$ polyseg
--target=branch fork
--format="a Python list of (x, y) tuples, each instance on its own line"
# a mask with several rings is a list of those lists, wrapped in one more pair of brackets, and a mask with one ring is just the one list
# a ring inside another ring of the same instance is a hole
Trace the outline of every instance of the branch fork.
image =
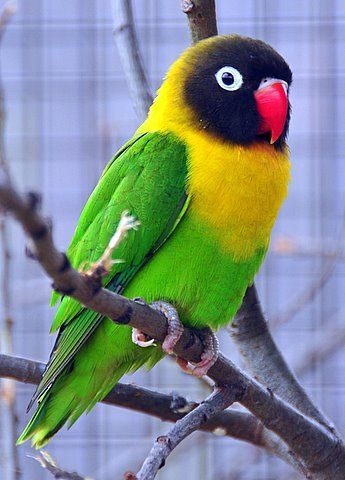
[(134, 480), (153, 480), (158, 472), (165, 464), (168, 457), (172, 452), (185, 438), (198, 429), (209, 420), (229, 406), (235, 401), (240, 393), (236, 389), (225, 387), (227, 388), (216, 388), (210, 396), (206, 399), (197, 407), (180, 420), (179, 419), (166, 434), (158, 437), (155, 442), (147, 457), (138, 473), (131, 478)]

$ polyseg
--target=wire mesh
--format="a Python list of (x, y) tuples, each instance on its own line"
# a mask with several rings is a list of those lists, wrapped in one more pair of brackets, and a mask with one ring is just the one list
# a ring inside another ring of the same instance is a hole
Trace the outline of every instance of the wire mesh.
[[(294, 73), (294, 83), (291, 94), (293, 109), (289, 140), (293, 167), (290, 193), (274, 231), (272, 249), (258, 278), (258, 286), (263, 304), (269, 318), (279, 318), (292, 304), (301, 303), (297, 313), (273, 332), (288, 361), (298, 370), (303, 366), (301, 379), (314, 399), (345, 435), (345, 384), (343, 380), (345, 357), (341, 346), (321, 361), (314, 359), (306, 366), (306, 353), (312, 347), (319, 348), (330, 332), (344, 331), (343, 293), (345, 285), (344, 255), (337, 245), (343, 243), (342, 228), (345, 222), (344, 181), (345, 172), (342, 139), (344, 132), (344, 69), (343, 65), (345, 6), (340, 0), (300, 1), (244, 0), (237, 2), (217, 0), (220, 33), (234, 32), (260, 38), (271, 44), (287, 59)], [(6, 140), (12, 174), (21, 188), (42, 191), (45, 212), (52, 217), (57, 244), (64, 248), (68, 245), (80, 211), (108, 159), (136, 129), (137, 122), (112, 37), (111, 5), (109, 1), (75, 0), (27, 0), (22, 2), (3, 40), (2, 67), (7, 107)], [(137, 469), (155, 437), (166, 429), (167, 425), (149, 417), (109, 406), (97, 405), (90, 415), (82, 417), (71, 431), (62, 431), (49, 446), (49, 451), (63, 467), (97, 479), (119, 478), (126, 469)], [(174, 453), (159, 478), (163, 480), (183, 478), (187, 472), (190, 479), (269, 480), (298, 478), (296, 474), (278, 460), (250, 446), (228, 439), (196, 433)], [(47, 360), (53, 340), (48, 334), (52, 312), (48, 305), (50, 286), (35, 263), (25, 258), (23, 251), (24, 238), (18, 227), (11, 223), (13, 272), (11, 283), (16, 353), (40, 360)], [(133, 4), (141, 50), (153, 91), (158, 87), (168, 66), (188, 44), (188, 31), (177, 1), (135, 0)], [(201, 399), (205, 394), (203, 387), (183, 374), (169, 361), (165, 360), (151, 372), (139, 372), (127, 380), (168, 392), (175, 391), (194, 399)], [(26, 445), (19, 449), (23, 480), (49, 478), (41, 467), (25, 456), (33, 451)], [(325, 253), (336, 251), (334, 271), (313, 298), (303, 304), (298, 295), (320, 279), (331, 257)], [(24, 411), (34, 388), (17, 384), (21, 427), (28, 419)], [(238, 360), (233, 346), (225, 333), (220, 333), (222, 348), (229, 356)]]

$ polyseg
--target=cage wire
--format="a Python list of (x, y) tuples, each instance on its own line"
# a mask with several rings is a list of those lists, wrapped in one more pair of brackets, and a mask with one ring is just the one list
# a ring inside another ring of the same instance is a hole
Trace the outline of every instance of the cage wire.
[[(288, 61), (295, 76), (290, 98), (293, 109), (289, 140), (292, 163), (292, 179), (288, 200), (284, 205), (273, 234), (271, 250), (257, 281), (262, 303), (269, 319), (285, 321), (272, 330), (289, 363), (301, 373), (300, 377), (307, 390), (340, 430), (345, 435), (345, 350), (339, 346), (319, 362), (317, 357), (308, 362), (304, 357), (311, 348), (321, 352), (326, 340), (333, 331), (335, 336), (344, 332), (343, 294), (345, 286), (345, 263), (342, 248), (345, 217), (345, 163), (341, 136), (344, 132), (344, 34), (345, 4), (339, 0), (304, 1), (260, 0), (216, 0), (220, 33), (234, 32), (262, 39), (274, 46)], [(18, 10), (7, 30), (2, 47), (2, 71), (7, 109), (6, 144), (12, 174), (20, 188), (39, 190), (43, 196), (44, 211), (52, 217), (57, 244), (63, 249), (68, 245), (82, 207), (106, 163), (117, 149), (130, 137), (138, 125), (112, 35), (112, 13), (109, 1), (95, 0), (27, 0), (18, 3)], [(47, 449), (63, 468), (97, 479), (119, 479), (125, 470), (138, 468), (155, 437), (167, 429), (168, 425), (147, 416), (122, 409), (98, 404), (89, 415), (83, 416), (71, 430), (59, 432)], [(188, 474), (189, 480), (289, 480), (299, 477), (289, 467), (266, 453), (232, 439), (196, 433), (176, 450), (158, 477), (163, 480), (184, 478)], [(10, 280), (16, 354), (46, 361), (53, 342), (48, 333), (53, 313), (49, 306), (50, 285), (38, 266), (23, 255), (24, 238), (19, 228), (11, 222), (12, 274)], [(134, 12), (141, 51), (153, 92), (157, 89), (169, 65), (189, 43), (188, 29), (178, 1), (133, 0)], [(167, 392), (176, 391), (192, 399), (202, 399), (206, 392), (201, 384), (185, 375), (170, 361), (165, 360), (150, 372), (140, 372), (125, 380)], [(28, 444), (19, 448), (23, 480), (49, 478), (48, 473), (26, 456), (32, 452)], [(29, 418), (24, 411), (33, 391), (32, 386), (17, 384), (17, 401), (21, 428)], [(221, 346), (224, 353), (239, 362), (234, 346), (225, 332), (220, 332)], [(317, 285), (330, 261), (334, 261), (333, 270), (321, 287)], [(308, 299), (299, 297), (314, 285), (316, 294)], [(284, 320), (284, 316), (292, 306), (297, 307), (295, 313)], [(5, 479), (0, 463), (0, 477)]]

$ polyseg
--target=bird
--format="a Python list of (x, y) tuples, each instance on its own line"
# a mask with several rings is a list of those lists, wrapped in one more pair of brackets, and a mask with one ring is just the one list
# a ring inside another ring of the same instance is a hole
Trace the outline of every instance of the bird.
[(148, 303), (165, 315), (170, 322), (167, 337), (162, 347), (126, 325), (118, 325), (94, 311), (89, 310), (69, 296), (53, 292), (52, 305), (59, 303), (50, 331), (59, 333), (42, 379), (29, 406), (37, 400), (37, 408), (18, 440), (18, 445), (30, 439), (34, 448), (41, 448), (67, 423), (69, 429), (84, 412), (88, 412), (107, 395), (124, 374), (132, 373), (144, 366), (150, 369), (167, 354), (171, 352), (179, 337), (182, 325), (204, 332), (205, 351), (200, 364), (193, 367), (196, 376), (204, 375), (215, 362), (218, 351), (214, 332), (231, 321), (241, 304), (247, 288), (252, 284), (268, 249), (271, 232), (281, 206), (287, 195), (290, 178), (290, 163), (287, 139), (291, 108), (289, 100), (292, 72), (283, 57), (264, 41), (234, 34), (213, 36), (186, 49), (172, 65), (164, 78), (146, 118), (129, 141), (119, 150), (106, 167), (83, 209), (67, 253), (72, 266), (79, 269), (98, 260), (114, 234), (124, 210), (140, 222), (140, 228), (129, 232), (115, 253), (123, 262), (114, 262), (103, 281), (104, 287), (113, 292)]

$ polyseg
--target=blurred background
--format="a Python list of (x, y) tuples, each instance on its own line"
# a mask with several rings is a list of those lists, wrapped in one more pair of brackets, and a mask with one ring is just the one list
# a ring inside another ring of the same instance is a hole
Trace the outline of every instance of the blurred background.
[[(257, 280), (260, 297), (276, 340), (311, 396), (345, 435), (345, 330), (344, 321), (345, 255), (343, 250), (345, 225), (344, 102), (345, 3), (340, 0), (240, 0), (217, 0), (219, 33), (234, 32), (263, 39), (272, 45), (286, 58), (294, 74), (291, 98), (293, 109), (289, 140), (293, 175), (288, 200), (284, 205), (273, 235), (271, 250)], [(131, 136), (138, 124), (112, 34), (113, 16), (110, 0), (20, 0), (3, 37), (1, 47), (1, 67), (7, 114), (5, 133), (7, 159), (15, 182), (23, 190), (36, 190), (42, 193), (44, 212), (52, 218), (58, 247), (65, 249), (70, 240), (81, 209), (106, 163), (117, 149)], [(101, 480), (122, 478), (122, 472), (138, 468), (156, 436), (167, 430), (168, 425), (147, 416), (122, 409), (98, 404), (88, 416), (83, 416), (71, 430), (60, 432), (47, 449), (62, 467)], [(159, 478), (163, 480), (184, 478), (187, 474), (190, 480), (292, 480), (299, 477), (280, 461), (246, 444), (227, 438), (196, 433), (175, 451)], [(46, 362), (54, 339), (48, 335), (53, 312), (49, 307), (50, 285), (37, 264), (24, 256), (24, 234), (11, 222), (6, 222), (9, 231), (10, 269), (8, 277), (15, 354)], [(133, 0), (133, 6), (140, 47), (152, 92), (157, 89), (169, 65), (189, 43), (187, 24), (178, 0)], [(197, 401), (208, 393), (201, 383), (185, 375), (170, 361), (164, 360), (150, 373), (139, 373), (125, 380), (169, 393), (174, 391)], [(18, 449), (22, 480), (53, 478), (28, 456), (35, 454), (27, 444)], [(25, 411), (34, 387), (16, 383), (17, 409), (20, 430), (28, 419)], [(6, 470), (4, 430), (7, 421), (3, 414), (0, 418), (0, 479), (15, 480)], [(237, 361), (236, 349), (224, 330), (219, 335), (223, 352)]]

